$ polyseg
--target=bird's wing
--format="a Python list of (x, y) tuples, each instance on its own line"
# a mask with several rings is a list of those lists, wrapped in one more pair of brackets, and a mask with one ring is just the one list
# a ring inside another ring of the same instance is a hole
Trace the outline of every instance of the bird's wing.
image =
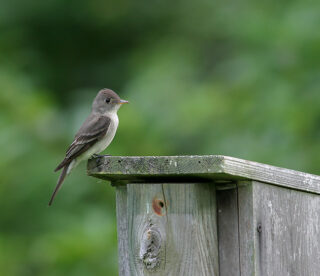
[(65, 158), (58, 166), (55, 170), (56, 171), (62, 168), (67, 164), (69, 164), (72, 160), (80, 155), (91, 147), (105, 135), (110, 125), (111, 119), (105, 116), (90, 116), (85, 122), (80, 129), (78, 133), (77, 133), (73, 142), (67, 150)]

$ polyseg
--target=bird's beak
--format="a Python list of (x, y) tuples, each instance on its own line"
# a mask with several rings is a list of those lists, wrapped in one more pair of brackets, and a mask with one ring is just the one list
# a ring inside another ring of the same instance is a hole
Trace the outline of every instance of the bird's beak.
[(121, 99), (119, 103), (119, 104), (123, 105), (121, 104), (128, 104), (129, 102), (125, 100), (123, 100)]

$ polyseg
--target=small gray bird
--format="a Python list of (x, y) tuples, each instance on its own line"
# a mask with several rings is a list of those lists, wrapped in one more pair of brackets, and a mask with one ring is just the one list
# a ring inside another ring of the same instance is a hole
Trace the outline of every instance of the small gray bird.
[(66, 176), (82, 161), (90, 158), (94, 155), (98, 154), (108, 147), (115, 135), (119, 122), (117, 112), (122, 104), (128, 103), (128, 101), (123, 100), (113, 91), (109, 89), (100, 90), (93, 102), (92, 107), (92, 111), (75, 136), (74, 140), (67, 150), (65, 158), (58, 166), (55, 170), (55, 172), (62, 169), (62, 171), (55, 189), (49, 202), (49, 206), (51, 205)]

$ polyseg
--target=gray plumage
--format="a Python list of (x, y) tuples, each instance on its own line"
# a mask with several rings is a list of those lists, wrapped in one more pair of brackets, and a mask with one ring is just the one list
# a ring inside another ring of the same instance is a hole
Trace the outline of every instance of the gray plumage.
[(97, 154), (104, 150), (112, 141), (116, 132), (118, 125), (118, 119), (117, 112), (121, 105), (128, 102), (120, 99), (120, 98), (114, 91), (107, 89), (102, 89), (97, 95), (92, 104), (92, 111), (75, 136), (74, 140), (66, 152), (65, 159), (56, 167), (55, 172), (63, 168), (62, 172), (58, 180), (58, 182), (49, 202), (49, 205), (51, 205), (65, 178), (70, 172), (74, 168), (82, 161), (89, 159), (92, 155)]

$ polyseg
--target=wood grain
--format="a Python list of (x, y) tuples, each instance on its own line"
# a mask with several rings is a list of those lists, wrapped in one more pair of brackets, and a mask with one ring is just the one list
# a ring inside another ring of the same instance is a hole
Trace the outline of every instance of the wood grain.
[[(240, 270), (240, 275), (256, 275), (263, 276), (273, 275), (290, 276), (294, 275), (313, 276), (318, 276), (320, 269), (320, 197), (314, 194), (278, 187), (254, 181), (239, 182), (238, 193), (238, 227)], [(224, 248), (230, 258), (234, 258), (234, 252)], [(233, 265), (223, 275), (238, 275), (231, 273)], [(223, 218), (226, 220), (234, 220), (234, 218)], [(224, 264), (220, 259), (220, 263), (225, 268)], [(219, 243), (222, 239), (219, 235)], [(226, 241), (221, 241), (226, 245)], [(223, 226), (219, 225), (219, 229)]]
[(88, 174), (100, 178), (113, 181), (117, 191), (117, 214), (119, 257), (119, 272), (121, 276), (134, 275), (170, 275), (177, 276), (200, 275), (243, 276), (252, 275), (266, 276), (270, 275), (293, 276), (318, 276), (320, 269), (320, 182), (319, 176), (225, 156), (207, 156), (131, 157), (99, 157), (88, 162)]
[(295, 275), (318, 276), (320, 273), (320, 197), (316, 195), (267, 185), (261, 183), (253, 182), (254, 214), (254, 223), (261, 226), (260, 231), (256, 231), (255, 239), (256, 247), (256, 259), (257, 275), (277, 275), (290, 276)]
[(130, 276), (129, 262), (128, 251), (129, 253), (128, 240), (128, 231), (127, 208), (127, 186), (116, 186), (116, 200), (117, 226), (118, 248), (118, 256), (119, 272), (119, 276)]
[(256, 273), (256, 253), (257, 255), (256, 246), (256, 233), (257, 235), (256, 227), (256, 223), (254, 215), (254, 208), (253, 187), (251, 181), (247, 181), (243, 182), (238, 182), (238, 219), (239, 227), (238, 225), (239, 245), (240, 274), (241, 276), (254, 275), (256, 276), (261, 275)]
[[(173, 275), (171, 276), (206, 275), (211, 276), (218, 275), (218, 255), (217, 226), (215, 194), (215, 186), (204, 183), (198, 184), (172, 184), (163, 184), (163, 191), (160, 184), (128, 184), (128, 217), (129, 249), (130, 275)], [(160, 211), (155, 204), (163, 202), (166, 205), (159, 205)], [(163, 196), (164, 190), (165, 198)]]
[(320, 194), (320, 176), (258, 163), (231, 157), (218, 155), (208, 155), (206, 156), (164, 156), (150, 157), (146, 156), (136, 157), (115, 157), (105, 156), (89, 160), (88, 165), (88, 174), (100, 178), (113, 181), (120, 180), (124, 180), (132, 182), (195, 182), (206, 182), (216, 180), (228, 180), (232, 181), (239, 180), (254, 180), (271, 184), (310, 192)]
[(225, 190), (217, 190), (217, 197), (218, 219), (218, 232), (219, 254), (219, 271), (221, 276), (240, 276), (239, 243), (239, 238), (238, 211), (238, 192), (236, 188)]

